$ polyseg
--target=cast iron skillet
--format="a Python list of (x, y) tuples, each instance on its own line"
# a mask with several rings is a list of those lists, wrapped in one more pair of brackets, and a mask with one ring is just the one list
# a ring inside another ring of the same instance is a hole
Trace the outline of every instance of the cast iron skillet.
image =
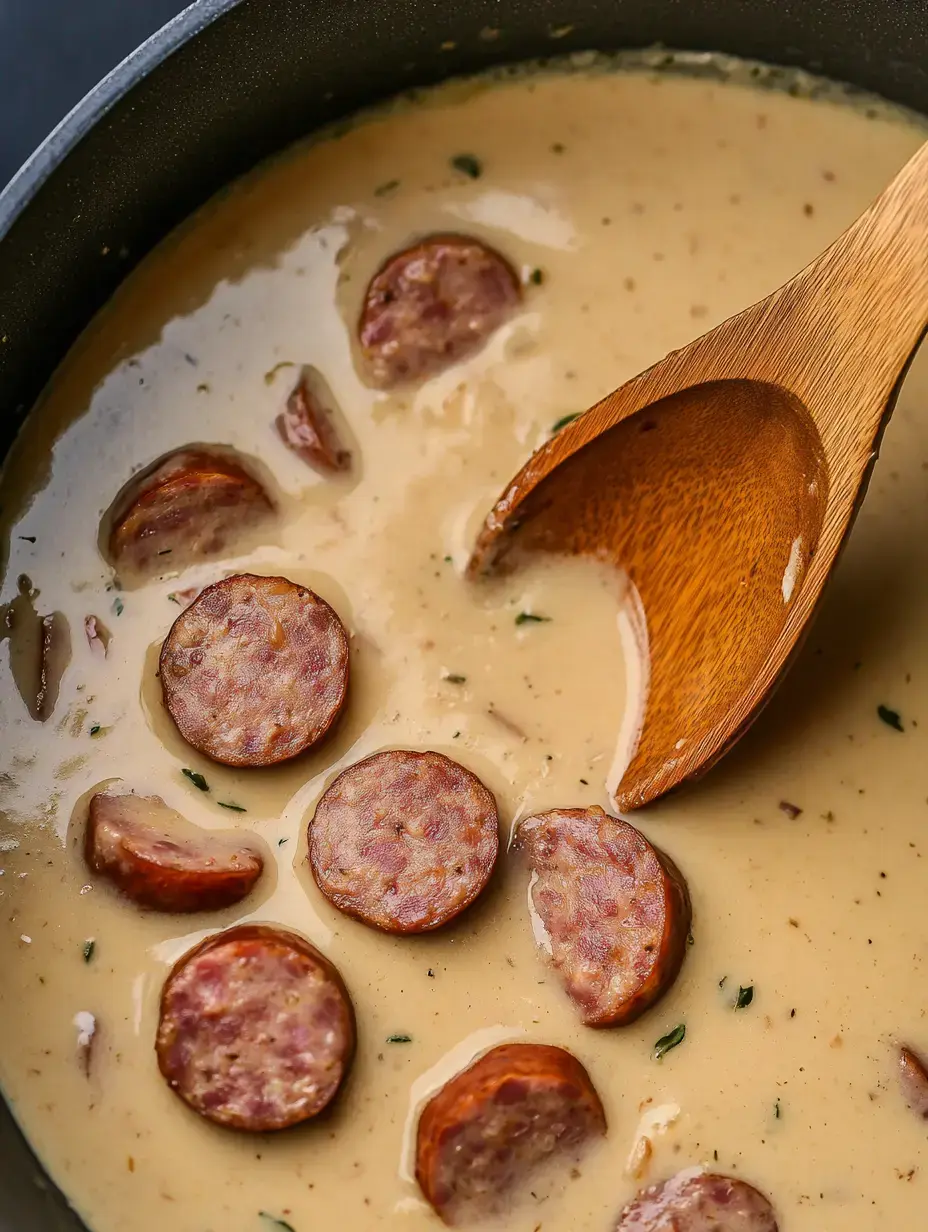
[[(928, 113), (928, 3), (918, 0), (197, 0), (106, 78), (61, 124), (0, 196), (0, 458), (6, 452), (19, 424), (71, 343), (136, 262), (177, 223), (234, 177), (310, 130), (383, 96), (506, 61), (542, 57), (588, 48), (668, 47), (720, 51), (808, 69), (861, 87)], [(4, 1107), (0, 1105), (0, 1232), (79, 1232), (84, 1227), (46, 1177)]]

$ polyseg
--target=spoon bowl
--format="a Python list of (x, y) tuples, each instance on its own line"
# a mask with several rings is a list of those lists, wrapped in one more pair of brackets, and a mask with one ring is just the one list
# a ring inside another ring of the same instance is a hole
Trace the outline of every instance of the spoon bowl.
[(904, 372), (928, 325), (928, 152), (925, 145), (856, 224), (790, 283), (610, 394), (542, 447), (507, 487), (484, 524), (470, 563), (471, 576), (513, 569), (536, 552), (592, 556), (624, 570), (640, 601), (641, 658), (649, 667), (644, 713), (638, 742), (619, 782), (609, 786), (619, 810), (634, 808), (703, 773), (744, 733), (791, 660), (853, 522)]

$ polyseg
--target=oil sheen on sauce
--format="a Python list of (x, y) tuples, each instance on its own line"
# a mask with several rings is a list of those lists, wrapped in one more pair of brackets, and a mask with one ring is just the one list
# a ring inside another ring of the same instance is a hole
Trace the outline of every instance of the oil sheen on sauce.
[[(66, 359), (7, 464), (2, 497), (3, 603), (15, 599), (22, 574), (31, 579), (38, 611), (66, 616), (74, 645), (52, 716), (42, 724), (20, 702), (5, 650), (1, 659), (0, 1073), (6, 1094), (34, 1146), (94, 1232), (266, 1232), (276, 1226), (420, 1232), (440, 1226), (411, 1183), (407, 1144), (417, 1101), (485, 1046), (518, 1038), (567, 1046), (587, 1067), (605, 1102), (610, 1134), (570, 1179), (548, 1178), (504, 1220), (511, 1232), (607, 1231), (638, 1186), (701, 1163), (750, 1179), (773, 1198), (783, 1232), (919, 1228), (928, 1196), (924, 1129), (896, 1088), (895, 1043), (928, 1048), (926, 968), (928, 664), (928, 363), (912, 366), (852, 542), (802, 657), (758, 726), (706, 781), (634, 819), (686, 873), (694, 905), (693, 944), (673, 991), (633, 1027), (603, 1032), (582, 1028), (534, 944), (523, 871), (505, 860), (493, 890), (451, 928), (429, 937), (389, 938), (337, 915), (319, 895), (305, 867), (305, 820), (338, 769), (384, 746), (432, 747), (464, 762), (497, 794), (504, 831), (539, 807), (603, 804), (636, 697), (618, 627), (620, 583), (585, 564), (539, 567), (478, 591), (461, 578), (477, 525), (506, 480), (562, 416), (582, 409), (643, 367), (781, 283), (846, 226), (915, 149), (922, 134), (901, 116), (701, 79), (592, 70), (452, 87), (270, 165), (211, 204), (135, 273)], [(332, 1117), (277, 1137), (255, 1138), (215, 1129), (185, 1109), (159, 1078), (152, 1049), (160, 988), (171, 962), (208, 932), (245, 917), (299, 929), (338, 963), (357, 1005), (360, 1041), (355, 1071)], [(329, 744), (275, 771), (231, 771), (186, 748), (160, 708), (156, 651), (177, 613), (176, 593), (240, 569), (286, 575), (313, 588), (336, 608), (351, 633), (353, 682), (347, 717)], [(358, 377), (351, 334), (365, 284), (381, 260), (414, 237), (451, 229), (478, 235), (507, 254), (526, 279), (524, 308), (478, 355), (410, 391), (376, 394)], [(96, 544), (100, 515), (133, 470), (190, 441), (226, 443), (257, 459), (274, 479), (280, 526), (238, 555), (118, 593)], [(221, 915), (183, 918), (142, 913), (86, 872), (71, 819), (90, 789), (112, 779), (165, 800), (199, 825), (258, 832), (277, 858), (257, 897)], [(319, 479), (278, 441), (272, 426), (302, 362), (320, 368), (350, 425), (358, 464), (351, 478)], [(82, 635), (85, 616), (95, 615), (112, 633), (105, 659)], [(657, 1062), (653, 1044), (680, 1023), (686, 1039)], [(451, 165), (462, 152), (479, 160), (476, 178)], [(879, 718), (880, 705), (898, 713), (901, 731)], [(182, 769), (204, 774), (209, 792), (198, 791)], [(734, 1009), (739, 987), (751, 987), (751, 1005)], [(551, 619), (516, 623), (521, 611)]]

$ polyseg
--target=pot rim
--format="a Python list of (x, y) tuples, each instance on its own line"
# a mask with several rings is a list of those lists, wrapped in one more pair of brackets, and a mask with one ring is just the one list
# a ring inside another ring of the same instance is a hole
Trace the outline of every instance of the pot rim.
[(195, 0), (161, 27), (119, 63), (82, 97), (52, 130), (0, 192), (0, 242), (52, 174), (70, 153), (110, 110), (171, 55), (226, 12), (238, 6), (244, 0)]

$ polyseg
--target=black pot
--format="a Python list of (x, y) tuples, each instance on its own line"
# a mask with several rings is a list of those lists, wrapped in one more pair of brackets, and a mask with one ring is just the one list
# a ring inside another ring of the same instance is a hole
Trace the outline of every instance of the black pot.
[[(65, 351), (138, 260), (174, 226), (224, 184), (310, 130), (382, 97), (455, 74), (472, 73), (498, 63), (590, 48), (667, 47), (721, 51), (810, 70), (863, 87), (928, 113), (928, 3), (918, 0), (453, 0), (198, 0), (97, 86), (30, 160), (0, 198), (0, 457)], [(0, 1106), (0, 1232), (78, 1232), (83, 1226), (45, 1176), (5, 1108)]]

